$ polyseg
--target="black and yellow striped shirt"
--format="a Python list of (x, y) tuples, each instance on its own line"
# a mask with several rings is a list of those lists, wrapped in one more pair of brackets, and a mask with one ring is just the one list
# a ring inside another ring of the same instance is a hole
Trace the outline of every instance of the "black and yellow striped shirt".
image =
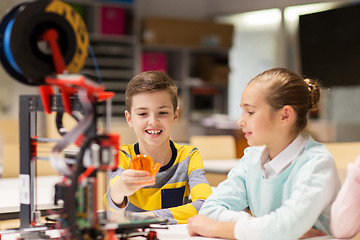
[[(152, 211), (156, 216), (167, 218), (170, 223), (187, 223), (187, 219), (197, 214), (206, 198), (211, 194), (211, 188), (205, 176), (202, 160), (198, 151), (194, 146), (186, 145), (180, 145), (170, 141), (170, 146), (172, 150), (172, 157), (170, 161), (167, 165), (161, 167), (156, 176), (156, 181), (155, 185), (145, 187), (140, 189), (132, 195), (128, 197), (127, 205), (125, 206), (126, 210), (135, 212)], [(119, 155), (119, 167), (112, 175), (109, 184), (109, 189), (117, 178), (121, 175), (123, 171), (129, 168), (129, 164), (132, 156), (140, 154), (138, 143), (131, 145), (125, 145), (121, 146), (121, 150)], [(106, 203), (110, 209), (120, 209), (111, 200), (109, 190), (106, 195)], [(191, 195), (191, 201), (188, 200)]]

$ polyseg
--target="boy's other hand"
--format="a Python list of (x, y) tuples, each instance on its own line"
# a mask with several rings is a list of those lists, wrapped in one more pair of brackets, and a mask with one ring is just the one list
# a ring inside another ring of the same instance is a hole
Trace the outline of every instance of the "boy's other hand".
[(146, 186), (154, 185), (155, 183), (155, 177), (150, 175), (147, 171), (139, 170), (128, 169), (123, 172), (118, 181), (120, 182), (120, 186), (119, 187), (124, 195), (125, 196), (129, 196), (136, 192), (139, 189)]

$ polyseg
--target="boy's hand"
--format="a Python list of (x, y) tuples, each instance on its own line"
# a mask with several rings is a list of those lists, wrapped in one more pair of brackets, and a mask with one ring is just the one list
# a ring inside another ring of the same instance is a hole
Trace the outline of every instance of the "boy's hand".
[(129, 169), (124, 171), (120, 177), (116, 180), (114, 184), (111, 188), (111, 192), (110, 192), (112, 200), (118, 205), (120, 205), (123, 201), (125, 196), (129, 196), (136, 192), (139, 189), (146, 186), (154, 185), (156, 180), (155, 176), (150, 176), (150, 174), (146, 171), (145, 171)]

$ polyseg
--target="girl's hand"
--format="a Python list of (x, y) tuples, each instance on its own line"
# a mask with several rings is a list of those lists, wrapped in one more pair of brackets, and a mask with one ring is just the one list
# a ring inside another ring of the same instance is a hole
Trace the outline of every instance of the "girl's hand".
[(150, 174), (146, 171), (145, 171), (129, 169), (124, 171), (121, 175), (115, 182), (111, 188), (111, 192), (110, 192), (112, 200), (118, 205), (121, 205), (124, 199), (124, 197), (129, 196), (135, 193), (137, 190), (146, 186), (154, 185), (156, 180), (155, 176), (150, 176)]
[(215, 236), (212, 232), (214, 228), (218, 223), (218, 222), (207, 217), (203, 215), (195, 215), (195, 216), (188, 219), (188, 223), (187, 227), (189, 235), (194, 236), (215, 237)]
[(201, 236), (214, 238), (218, 238), (235, 239), (234, 234), (235, 222), (219, 222), (211, 219), (203, 215), (197, 215), (193, 217), (188, 219), (188, 223), (187, 227), (189, 235), (192, 236)]

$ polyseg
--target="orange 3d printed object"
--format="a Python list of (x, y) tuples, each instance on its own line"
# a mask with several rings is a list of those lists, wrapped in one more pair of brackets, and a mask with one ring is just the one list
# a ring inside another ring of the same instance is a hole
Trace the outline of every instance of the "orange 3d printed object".
[(160, 167), (160, 163), (158, 163), (154, 164), (154, 162), (152, 158), (150, 156), (146, 155), (139, 154), (137, 155), (131, 159), (129, 168), (131, 169), (138, 170), (143, 170), (149, 172), (149, 174), (154, 177), (159, 170), (161, 166)]

